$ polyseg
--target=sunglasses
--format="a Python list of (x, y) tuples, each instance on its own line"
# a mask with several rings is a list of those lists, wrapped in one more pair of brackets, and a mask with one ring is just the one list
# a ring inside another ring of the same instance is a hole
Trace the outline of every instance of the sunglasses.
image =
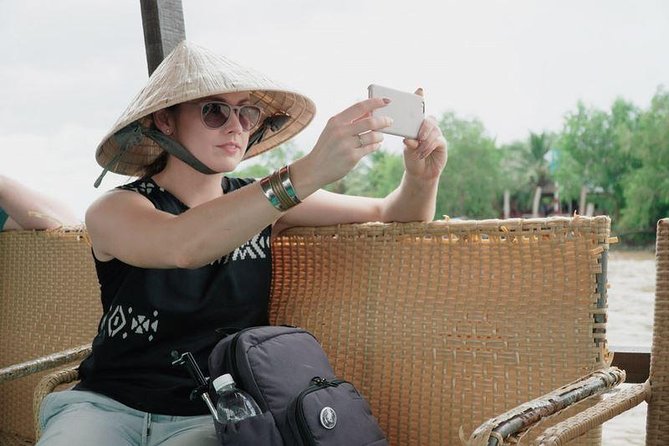
[(252, 105), (233, 106), (224, 102), (218, 101), (210, 101), (201, 104), (201, 119), (206, 128), (213, 129), (217, 129), (226, 124), (234, 112), (244, 131), (249, 131), (259, 123), (262, 112), (259, 107)]

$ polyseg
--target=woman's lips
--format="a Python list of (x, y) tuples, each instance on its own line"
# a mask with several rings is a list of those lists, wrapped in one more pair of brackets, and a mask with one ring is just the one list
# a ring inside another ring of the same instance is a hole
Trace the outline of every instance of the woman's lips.
[(237, 143), (232, 142), (221, 144), (215, 146), (223, 150), (232, 154), (234, 154), (241, 150), (241, 146)]

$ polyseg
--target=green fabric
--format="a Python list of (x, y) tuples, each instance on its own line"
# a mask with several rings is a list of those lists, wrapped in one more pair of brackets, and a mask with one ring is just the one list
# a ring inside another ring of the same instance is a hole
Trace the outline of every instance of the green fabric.
[(3, 230), (5, 224), (9, 216), (8, 215), (1, 207), (0, 210), (0, 231)]

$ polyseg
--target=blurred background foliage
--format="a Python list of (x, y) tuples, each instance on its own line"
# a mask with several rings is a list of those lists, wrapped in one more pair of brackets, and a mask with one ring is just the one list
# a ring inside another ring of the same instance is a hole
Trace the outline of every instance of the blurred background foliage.
[[(465, 118), (450, 110), (439, 117), (439, 124), (449, 143), (449, 161), (440, 179), (435, 218), (469, 218), (473, 219), (581, 214), (610, 215), (614, 229), (621, 233), (653, 233), (658, 219), (669, 216), (669, 92), (659, 86), (648, 108), (642, 109), (623, 99), (616, 100), (609, 110), (591, 108), (580, 102), (564, 115), (562, 129), (558, 132), (530, 132), (525, 139), (501, 145), (486, 131), (485, 124), (476, 118)], [(397, 187), (403, 174), (403, 158), (400, 152), (383, 149), (367, 157), (345, 178), (328, 186), (329, 191), (382, 198)], [(311, 148), (298, 148), (289, 143), (252, 160), (235, 173), (239, 176), (263, 177), (279, 167), (304, 155)]]

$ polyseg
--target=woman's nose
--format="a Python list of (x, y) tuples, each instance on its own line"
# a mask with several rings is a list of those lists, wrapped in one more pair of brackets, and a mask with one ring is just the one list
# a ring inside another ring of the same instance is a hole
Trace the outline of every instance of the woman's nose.
[(242, 133), (244, 130), (239, 118), (239, 110), (232, 110), (230, 116), (228, 120), (223, 127), (226, 132), (233, 133)]

